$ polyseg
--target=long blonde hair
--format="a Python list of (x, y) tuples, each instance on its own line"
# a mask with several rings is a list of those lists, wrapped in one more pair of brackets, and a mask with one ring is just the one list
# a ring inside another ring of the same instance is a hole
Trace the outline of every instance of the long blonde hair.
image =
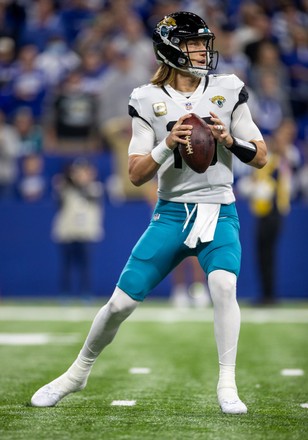
[(175, 78), (175, 71), (172, 67), (165, 64), (161, 64), (156, 71), (151, 79), (151, 83), (156, 86), (161, 87), (167, 84), (169, 84), (173, 82)]

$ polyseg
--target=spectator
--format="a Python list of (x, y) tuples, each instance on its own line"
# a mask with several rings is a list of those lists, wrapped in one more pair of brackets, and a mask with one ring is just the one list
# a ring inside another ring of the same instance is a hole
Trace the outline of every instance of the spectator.
[(15, 43), (18, 41), (19, 32), (22, 27), (25, 17), (25, 6), (19, 5), (15, 2), (1, 1), (0, 4), (0, 38), (5, 37), (12, 38)]
[(5, 89), (12, 79), (17, 69), (15, 61), (15, 44), (13, 39), (6, 37), (2, 37), (0, 40), (0, 92), (2, 95), (2, 90)]
[(283, 60), (289, 70), (291, 82), (290, 99), (295, 117), (301, 118), (307, 111), (308, 107), (307, 102), (308, 104), (308, 37), (307, 28), (297, 25), (292, 28), (290, 35), (292, 38), (292, 44), (289, 50), (283, 53)]
[(18, 138), (18, 142), (19, 146), (18, 148), (20, 156), (26, 156), (30, 154), (41, 154), (43, 151), (43, 135), (41, 125), (35, 123), (31, 109), (26, 107), (24, 108), (19, 108), (16, 113), (13, 119), (13, 125), (16, 131)]
[(104, 10), (103, 13), (97, 14), (97, 15), (90, 26), (84, 28), (78, 35), (75, 42), (75, 46), (78, 50), (79, 53), (85, 53), (89, 48), (99, 50), (97, 51), (102, 51), (107, 41), (108, 41), (117, 34), (117, 30), (116, 25), (112, 12), (108, 10)]
[(304, 164), (300, 169), (299, 168), (296, 178), (296, 189), (297, 193), (306, 205), (307, 203), (308, 205), (308, 162), (307, 157)]
[(304, 162), (308, 164), (308, 107), (307, 110), (304, 115), (300, 118), (297, 119), (298, 133), (298, 141), (299, 147), (301, 154), (304, 159)]
[(36, 121), (40, 121), (42, 117), (45, 103), (45, 99), (48, 91), (48, 86), (44, 72), (36, 67), (37, 53), (38, 53), (36, 47), (31, 44), (20, 49), (17, 61), (17, 70), (13, 77), (9, 86), (9, 90), (11, 95), (10, 116), (12, 117), (18, 108), (23, 107), (29, 107)]
[(277, 11), (273, 14), (271, 22), (272, 33), (278, 42), (279, 46), (283, 52), (287, 52), (291, 49), (293, 44), (292, 39), (292, 32), (295, 27), (300, 26), (307, 30), (308, 24), (308, 14), (304, 12), (304, 2), (302, 2), (302, 12), (297, 3), (292, 0), (280, 0), (280, 6)]
[(284, 94), (285, 98), (288, 99), (288, 94), (290, 89), (290, 85), (289, 74), (286, 67), (282, 62), (280, 58), (280, 53), (278, 47), (273, 43), (269, 41), (262, 41), (258, 46), (256, 55), (255, 62), (249, 76), (249, 82), (251, 87), (258, 92), (260, 92), (260, 85), (262, 81), (263, 76), (268, 73), (275, 75), (277, 86), (277, 88), (281, 90), (281, 94)]
[(51, 34), (47, 42), (46, 47), (42, 53), (38, 55), (36, 63), (37, 67), (45, 73), (49, 86), (52, 88), (58, 85), (64, 78), (67, 74), (78, 67), (80, 63), (80, 59), (76, 52), (69, 48), (62, 34), (58, 32)]
[(23, 157), (21, 161), (21, 175), (19, 179), (18, 186), (18, 193), (22, 200), (33, 203), (39, 201), (46, 196), (47, 185), (46, 178), (44, 175), (44, 161), (43, 156), (33, 153), (31, 153)]
[(89, 48), (84, 50), (81, 54), (81, 64), (80, 69), (82, 76), (81, 90), (94, 96), (94, 97), (99, 94), (103, 84), (104, 76), (106, 72), (107, 68), (103, 58), (102, 51), (96, 48), (89, 47)]
[(290, 104), (284, 91), (279, 85), (277, 78), (277, 73), (273, 71), (264, 71), (263, 75), (258, 79), (260, 80), (259, 89), (257, 93), (258, 107), (258, 112), (256, 115), (256, 120), (262, 133), (267, 136), (272, 134), (281, 124), (284, 119), (292, 116)]
[(64, 35), (64, 28), (61, 22), (60, 16), (56, 10), (55, 4), (55, 0), (36, 0), (31, 2), (28, 8), (25, 26), (21, 35), (21, 45), (35, 45), (38, 51), (40, 52), (44, 51), (51, 36), (56, 32), (60, 32)]
[(122, 201), (126, 199), (139, 199), (144, 197), (148, 190), (146, 185), (140, 188), (135, 187), (129, 180), (127, 166), (127, 150), (131, 136), (131, 121), (127, 111), (127, 103), (131, 92), (133, 88), (148, 81), (148, 71), (139, 68), (141, 67), (135, 64), (129, 45), (119, 45), (117, 41), (110, 44), (109, 53), (110, 59), (112, 54), (113, 62), (105, 76), (101, 89), (99, 97), (99, 108), (98, 117), (99, 125), (103, 140), (114, 154), (114, 174), (107, 184), (107, 189), (111, 198), (116, 202)]
[(130, 15), (133, 11), (134, 10), (134, 6), (133, 1), (121, 0), (107, 0), (106, 5), (106, 9), (110, 11), (112, 14), (114, 22), (114, 26), (117, 31), (121, 33), (122, 22), (123, 24), (126, 18), (126, 17)]
[(236, 38), (233, 26), (229, 25), (225, 25), (221, 27), (218, 36), (220, 42), (218, 47), (219, 53), (219, 66), (216, 73), (232, 73), (237, 75), (241, 80), (246, 82), (248, 79), (248, 73), (250, 69), (250, 61), (248, 57), (243, 53), (239, 49)]
[(46, 114), (45, 126), (46, 130), (46, 149), (55, 149), (63, 153), (79, 153), (94, 150), (98, 148), (98, 139), (96, 133), (97, 124), (96, 119), (95, 96), (82, 90), (82, 72), (78, 69), (69, 73), (56, 92), (49, 103), (49, 110)]
[(248, 44), (256, 42), (260, 40), (262, 36), (268, 33), (268, 26), (270, 26), (270, 23), (266, 16), (262, 7), (254, 2), (241, 2), (238, 15), (237, 25), (235, 31), (235, 37), (238, 45), (241, 51), (244, 52), (245, 48)]
[(302, 161), (301, 165), (297, 172), (295, 176), (295, 181), (294, 196), (308, 205), (308, 112), (306, 112), (305, 115), (297, 120), (297, 126), (298, 130), (297, 137), (297, 145), (298, 145)]
[(284, 120), (283, 122), (268, 140), (269, 150), (269, 159), (267, 164), (263, 169), (254, 171), (254, 173), (239, 180), (237, 186), (238, 192), (249, 199), (252, 212), (256, 217), (257, 221), (256, 226), (255, 238), (257, 253), (257, 263), (258, 271), (261, 287), (261, 294), (257, 304), (266, 305), (271, 305), (277, 302), (278, 294), (276, 284), (277, 248), (279, 238), (281, 237), (283, 229), (283, 217), (290, 213), (291, 205), (292, 183), (293, 170), (297, 168), (299, 164), (299, 153), (294, 143), (296, 132), (295, 123), (291, 120)]
[(16, 76), (17, 66), (15, 60), (15, 44), (12, 38), (5, 37), (1, 37), (0, 40), (0, 107), (7, 115), (11, 109), (11, 90), (9, 86), (11, 83), (14, 76)]
[(20, 40), (20, 35), (25, 23), (26, 15), (26, 3), (29, 3), (29, 1), (8, 0), (2, 0), (0, 4), (0, 36), (11, 37), (14, 41), (18, 48)]
[(61, 16), (61, 22), (65, 31), (66, 40), (71, 47), (73, 47), (77, 38), (83, 30), (87, 28), (91, 28), (93, 21), (95, 17), (95, 11), (91, 5), (94, 2), (89, 2), (89, 0), (68, 0), (64, 6), (60, 14)]
[(146, 33), (145, 26), (138, 16), (132, 13), (129, 13), (124, 20), (121, 27), (121, 31), (115, 40), (118, 44), (128, 48), (132, 62), (136, 66), (145, 70), (145, 74), (149, 77), (153, 74), (157, 66), (155, 58), (153, 54), (151, 38)]
[(103, 189), (101, 183), (97, 181), (96, 170), (90, 163), (82, 159), (76, 159), (66, 170), (63, 174), (55, 177), (54, 183), (54, 187), (59, 203), (59, 208), (53, 223), (52, 234), (53, 239), (59, 244), (61, 255), (61, 263), (60, 286), (62, 295), (71, 297), (73, 293), (73, 277), (76, 269), (78, 276), (78, 294), (85, 299), (89, 299), (92, 293), (91, 277), (90, 273), (91, 269), (91, 248), (90, 244), (100, 241), (103, 237), (102, 216), (103, 218), (102, 199)]
[(261, 44), (265, 42), (275, 42), (271, 32), (271, 22), (269, 18), (260, 10), (255, 16), (252, 23), (255, 37), (252, 37), (250, 42), (245, 42), (243, 46), (243, 50), (246, 55), (250, 60), (253, 66), (256, 61), (258, 55), (258, 51)]
[(4, 113), (0, 110), (0, 199), (9, 198), (14, 195), (14, 189), (15, 181), (17, 174), (17, 159), (19, 154), (18, 145), (18, 137), (15, 130), (6, 122)]

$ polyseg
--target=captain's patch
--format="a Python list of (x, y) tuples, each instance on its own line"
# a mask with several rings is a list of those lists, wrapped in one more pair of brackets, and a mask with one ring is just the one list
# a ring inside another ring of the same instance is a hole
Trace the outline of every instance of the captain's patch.
[(160, 102), (158, 103), (154, 103), (153, 105), (153, 109), (156, 116), (162, 116), (167, 114), (167, 107), (165, 102)]

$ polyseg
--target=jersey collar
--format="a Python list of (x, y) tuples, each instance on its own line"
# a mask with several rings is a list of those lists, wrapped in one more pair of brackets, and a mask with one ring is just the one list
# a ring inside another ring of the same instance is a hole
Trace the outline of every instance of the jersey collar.
[[(207, 76), (202, 78), (198, 86), (195, 91), (191, 93), (190, 99), (192, 98), (197, 99), (203, 95), (208, 85), (209, 81), (209, 77)], [(172, 98), (179, 95), (184, 96), (168, 84), (166, 86), (162, 86), (162, 90), (170, 97)]]

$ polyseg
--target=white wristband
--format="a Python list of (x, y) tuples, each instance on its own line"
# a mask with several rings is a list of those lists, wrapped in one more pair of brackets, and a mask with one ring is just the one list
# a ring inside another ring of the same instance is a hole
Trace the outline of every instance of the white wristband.
[(161, 165), (166, 161), (168, 157), (172, 154), (173, 150), (170, 149), (167, 145), (165, 139), (160, 143), (152, 150), (151, 155), (155, 162)]

